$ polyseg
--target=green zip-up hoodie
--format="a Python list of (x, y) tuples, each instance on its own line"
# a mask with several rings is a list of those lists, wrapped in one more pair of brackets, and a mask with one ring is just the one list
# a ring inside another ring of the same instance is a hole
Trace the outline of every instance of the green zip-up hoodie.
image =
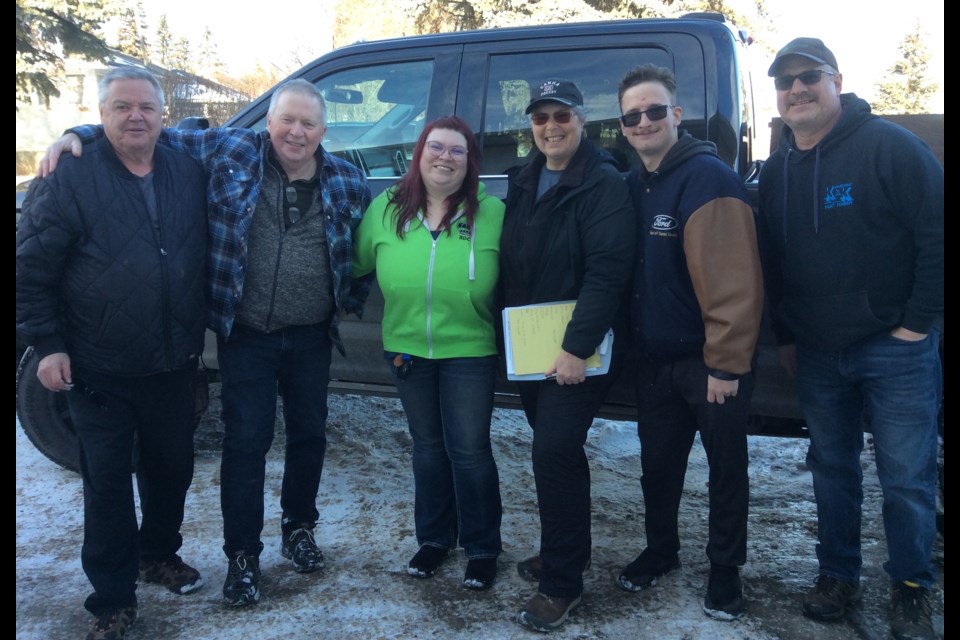
[(353, 277), (360, 277), (374, 271), (385, 300), (382, 328), (384, 350), (430, 359), (489, 356), (497, 353), (494, 322), (494, 290), (499, 274), (499, 251), (504, 205), (498, 198), (487, 195), (482, 182), (479, 187), (479, 205), (473, 230), (461, 214), (453, 220), (450, 232), (441, 232), (436, 240), (420, 218), (410, 221), (403, 239), (397, 236), (394, 216), (395, 206), (388, 204), (392, 188), (374, 199), (364, 216), (354, 240)]

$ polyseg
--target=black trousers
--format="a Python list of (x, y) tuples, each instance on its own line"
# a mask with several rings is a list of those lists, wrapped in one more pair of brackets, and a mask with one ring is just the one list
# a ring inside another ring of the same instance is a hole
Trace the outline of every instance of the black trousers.
[(637, 367), (636, 385), (638, 410), (638, 433), (641, 446), (642, 488), (645, 505), (645, 521), (647, 548), (659, 555), (670, 557), (679, 551), (678, 515), (689, 455), (698, 430), (709, 465), (709, 527), (706, 554), (712, 563), (727, 566), (739, 566), (745, 564), (749, 491), (747, 437), (747, 419), (754, 384), (752, 374), (741, 377), (737, 395), (721, 405), (706, 401), (708, 372), (701, 355), (697, 355), (666, 363), (657, 363), (641, 359)]
[(548, 596), (569, 598), (579, 596), (583, 590), (582, 574), (589, 562), (591, 551), (591, 528), (590, 470), (584, 449), (587, 433), (615, 377), (618, 363), (616, 359), (610, 373), (602, 376), (591, 376), (579, 385), (559, 385), (553, 380), (518, 383), (522, 404), (529, 423), (534, 431), (532, 457), (541, 524), (540, 554), (543, 560), (543, 570), (538, 590)]
[[(193, 435), (196, 364), (175, 371), (140, 377), (119, 377), (73, 368), (75, 391), (66, 392), (71, 417), (78, 437), (84, 492), (84, 539), (81, 552), (82, 566), (95, 591), (86, 600), (85, 606), (93, 615), (137, 603), (135, 592), (140, 560), (162, 559), (176, 553), (182, 545), (180, 530), (184, 515), (184, 501), (193, 476), (194, 460)], [(138, 526), (131, 472), (135, 470), (143, 522)]]

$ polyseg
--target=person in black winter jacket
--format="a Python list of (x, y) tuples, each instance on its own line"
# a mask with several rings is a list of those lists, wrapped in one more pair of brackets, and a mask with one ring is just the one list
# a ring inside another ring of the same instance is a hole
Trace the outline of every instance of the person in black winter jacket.
[(639, 247), (631, 297), (630, 322), (637, 353), (636, 386), (647, 548), (619, 573), (618, 582), (626, 591), (639, 592), (655, 586), (659, 577), (680, 566), (678, 516), (689, 455), (698, 432), (710, 466), (708, 539), (706, 549), (711, 569), (703, 609), (711, 617), (730, 621), (744, 612), (743, 591), (738, 568), (746, 562), (749, 489), (747, 441), (748, 414), (754, 382), (753, 366), (762, 315), (763, 287), (754, 213), (740, 177), (717, 156), (715, 144), (679, 132), (683, 108), (676, 104), (677, 81), (670, 69), (645, 64), (628, 71), (619, 86), (622, 132), (643, 163), (626, 178), (640, 222)]
[(501, 242), (501, 286), (503, 303), (508, 306), (575, 300), (576, 305), (562, 339), (562, 351), (541, 381), (517, 382), (524, 411), (534, 432), (532, 457), (541, 522), (540, 554), (518, 563), (519, 575), (539, 582), (538, 593), (519, 611), (518, 624), (546, 632), (561, 626), (571, 610), (580, 603), (583, 586), (582, 573), (591, 559), (589, 465), (583, 448), (588, 430), (616, 374), (617, 357), (608, 374), (587, 376), (586, 363), (613, 326), (615, 349), (626, 341), (622, 301), (634, 259), (636, 228), (627, 190), (610, 156), (596, 149), (582, 133), (586, 121), (581, 93), (569, 79), (546, 80), (534, 90), (528, 109), (537, 148), (522, 168), (511, 172)]
[[(195, 374), (204, 339), (207, 225), (205, 173), (200, 165), (185, 155), (158, 145), (164, 94), (156, 79), (143, 69), (123, 67), (108, 72), (100, 82), (100, 111), (106, 137), (85, 147), (82, 158), (65, 157), (57, 174), (34, 182), (23, 207), (16, 248), (16, 317), (18, 334), (39, 356), (38, 378), (47, 390), (64, 393), (78, 440), (84, 491), (84, 540), (81, 553), (82, 566), (94, 589), (84, 605), (97, 618), (88, 638), (122, 638), (137, 616), (136, 581), (158, 583), (181, 595), (196, 590), (204, 583), (199, 573), (179, 558), (185, 495), (192, 481)], [(131, 478), (131, 461), (134, 460), (143, 523), (138, 527)]]
[(944, 254), (944, 172), (929, 148), (907, 130), (871, 114), (870, 105), (853, 94), (842, 94), (842, 78), (834, 55), (818, 38), (796, 38), (779, 51), (770, 68), (784, 125), (778, 147), (764, 165), (759, 181), (764, 263), (770, 306), (783, 364), (796, 377), (800, 404), (811, 436), (808, 457), (818, 509), (818, 578), (803, 600), (804, 613), (817, 619), (837, 619), (860, 597), (863, 430), (872, 432), (877, 471), (883, 491), (883, 514), (889, 558), (884, 567), (892, 582), (892, 635), (896, 638), (935, 638), (930, 613), (930, 589), (937, 583), (932, 557), (935, 529), (938, 430), (937, 419), (943, 386), (938, 348), (943, 316)]

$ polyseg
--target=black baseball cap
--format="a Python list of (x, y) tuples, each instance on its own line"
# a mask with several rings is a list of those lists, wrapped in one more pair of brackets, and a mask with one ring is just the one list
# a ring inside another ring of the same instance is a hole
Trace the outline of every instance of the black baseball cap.
[(819, 64), (826, 64), (839, 71), (838, 65), (835, 56), (824, 44), (821, 39), (806, 37), (800, 37), (793, 40), (779, 50), (768, 71), (768, 76), (776, 77), (780, 65), (788, 56), (800, 56), (811, 60)]
[(549, 79), (534, 87), (530, 102), (525, 113), (530, 114), (538, 103), (550, 101), (557, 102), (569, 106), (583, 107), (583, 98), (581, 92), (572, 81), (564, 79)]

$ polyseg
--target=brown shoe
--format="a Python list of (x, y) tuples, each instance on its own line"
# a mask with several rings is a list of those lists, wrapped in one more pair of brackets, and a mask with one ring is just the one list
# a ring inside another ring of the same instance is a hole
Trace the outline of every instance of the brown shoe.
[(858, 584), (845, 582), (831, 576), (821, 574), (817, 577), (815, 585), (804, 595), (802, 605), (804, 613), (811, 618), (828, 621), (844, 618), (847, 608), (859, 601), (862, 593)]
[(581, 595), (573, 598), (553, 597), (538, 592), (518, 613), (517, 624), (537, 631), (546, 632), (552, 631), (562, 626), (572, 610), (581, 603)]
[[(517, 562), (517, 570), (520, 577), (526, 580), (534, 582), (539, 582), (543, 569), (543, 561), (541, 556), (538, 554)], [(590, 568), (592, 560), (588, 559), (585, 570)]]
[(140, 580), (146, 583), (158, 584), (177, 594), (186, 594), (198, 590), (204, 583), (202, 578), (198, 571), (184, 562), (175, 554), (163, 560), (147, 561), (141, 561), (139, 569)]
[(137, 605), (105, 612), (98, 615), (90, 631), (86, 636), (86, 640), (123, 640), (129, 628), (137, 619)]
[(543, 568), (543, 561), (541, 556), (538, 554), (517, 562), (517, 570), (520, 577), (528, 581), (539, 582)]

